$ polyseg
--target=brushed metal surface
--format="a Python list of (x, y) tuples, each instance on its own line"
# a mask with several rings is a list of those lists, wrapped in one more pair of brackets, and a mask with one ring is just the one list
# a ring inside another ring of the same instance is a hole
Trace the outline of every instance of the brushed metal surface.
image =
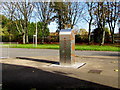
[(75, 37), (74, 33), (72, 29), (62, 29), (59, 36), (60, 36), (59, 40), (60, 38), (60, 64), (64, 66), (69, 65), (70, 65), (74, 64), (75, 60), (74, 58), (75, 56)]

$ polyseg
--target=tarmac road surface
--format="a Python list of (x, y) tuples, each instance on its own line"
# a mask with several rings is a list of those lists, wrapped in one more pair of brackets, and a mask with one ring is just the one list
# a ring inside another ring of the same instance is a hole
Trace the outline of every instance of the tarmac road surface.
[[(10, 56), (8, 57), (13, 58), (21, 56), (34, 56), (32, 57), (37, 56), (58, 56), (59, 54), (59, 50), (51, 49), (31, 49), (17, 48), (12, 48), (6, 49), (8, 48), (2, 48), (2, 57), (5, 57)], [(111, 56), (118, 57), (119, 56), (119, 52), (107, 51), (84, 51), (76, 50), (75, 52), (76, 56)]]

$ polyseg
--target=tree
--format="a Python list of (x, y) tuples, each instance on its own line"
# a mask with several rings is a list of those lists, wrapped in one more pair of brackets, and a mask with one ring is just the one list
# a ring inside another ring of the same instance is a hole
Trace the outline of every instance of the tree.
[(87, 21), (89, 23), (89, 27), (88, 38), (88, 44), (90, 44), (91, 38), (91, 30), (92, 22), (94, 18), (94, 14), (95, 4), (94, 2), (86, 2), (87, 8), (87, 9), (89, 16), (87, 15), (84, 17), (86, 18), (82, 17), (86, 20), (84, 21)]
[(0, 16), (2, 19), (2, 21), (0, 27), (0, 31), (1, 41), (9, 41), (9, 39), (7, 38), (9, 35), (7, 27), (7, 25), (6, 25), (9, 20), (3, 15), (0, 15)]
[(33, 35), (35, 35), (36, 27), (36, 23), (32, 22), (31, 24), (29, 21), (28, 26), (28, 30), (29, 42), (33, 42)]
[(26, 2), (3, 2), (2, 5), (4, 9), (5, 13), (4, 11), (5, 15), (9, 16), (7, 15), (11, 14), (9, 15), (16, 21), (15, 25), (16, 24), (17, 29), (20, 34), (22, 34), (23, 38), (23, 43), (28, 43), (28, 28), (27, 30), (28, 26), (28, 21), (30, 20), (32, 11), (34, 6), (33, 6), (31, 2), (30, 2), (24, 1)]
[(87, 29), (80, 29), (80, 33), (78, 34), (83, 35), (87, 35), (89, 33), (85, 30)]
[[(3, 15), (0, 15), (2, 17), (2, 22), (1, 23), (2, 23), (2, 26), (1, 26), (1, 34), (3, 36), (3, 39), (4, 39), (4, 36), (7, 40), (5, 40), (5, 41), (10, 41), (10, 42), (15, 39), (15, 37), (17, 33), (17, 31), (16, 31), (15, 23), (8, 18)], [(7, 38), (8, 38), (8, 39)], [(4, 40), (3, 40), (4, 41)]]
[(68, 24), (72, 25), (71, 26), (71, 30), (74, 26), (75, 25), (79, 22), (79, 21), (81, 18), (83, 14), (83, 11), (85, 4), (80, 2), (69, 2), (67, 3), (68, 7), (68, 21), (67, 19)]
[(100, 30), (101, 32), (102, 30), (102, 35), (100, 39), (101, 40), (100, 45), (103, 45), (104, 43), (105, 36), (105, 32), (104, 29), (107, 22), (108, 12), (108, 10), (105, 2), (97, 2), (96, 6), (97, 5), (95, 12), (94, 11), (94, 15), (96, 16), (96, 23), (98, 27)]
[[(62, 24), (65, 24), (67, 11), (67, 6), (63, 3), (65, 2), (54, 2), (54, 6), (51, 8), (54, 8), (54, 11), (56, 15), (55, 18), (56, 16), (56, 21), (58, 24), (58, 31), (61, 31), (59, 30), (64, 29), (64, 25)], [(64, 18), (64, 19), (63, 20), (63, 18)]]
[[(95, 43), (100, 43), (101, 42), (101, 38), (103, 34), (103, 33), (102, 29), (96, 28), (95, 30), (94, 28), (93, 35), (94, 33), (93, 38)], [(105, 41), (108, 42), (109, 42), (110, 38), (109, 36), (110, 34), (110, 30), (106, 27), (104, 28), (103, 28), (105, 32)]]
[(108, 18), (107, 16), (107, 21), (109, 26), (112, 38), (112, 42), (114, 45), (114, 32), (117, 21), (118, 19), (119, 13), (118, 9), (119, 10), (118, 8), (119, 4), (119, 2), (107, 2), (107, 6), (109, 13)]
[[(38, 37), (41, 42), (42, 40), (43, 35), (43, 31), (42, 27), (44, 24), (44, 22), (37, 22), (38, 33)], [(44, 30), (44, 40), (45, 42), (45, 38), (50, 35), (48, 34), (50, 33), (48, 27), (46, 25), (46, 28)], [(43, 43), (42, 42), (42, 44), (43, 44)]]
[(81, 15), (82, 15), (83, 7), (82, 3), (78, 2), (54, 2), (54, 5), (51, 7), (54, 8), (54, 12), (56, 15), (55, 14), (56, 20), (56, 21), (58, 24), (58, 33), (61, 29), (65, 29), (65, 27), (72, 28), (73, 28), (73, 26), (77, 24), (77, 23), (80, 19)]
[[(9, 38), (9, 42), (11, 42), (11, 38), (12, 38), (11, 34), (11, 30), (13, 29), (9, 29), (13, 26), (11, 26), (13, 22), (13, 13), (15, 12), (15, 8), (12, 4), (12, 2), (10, 3), (5, 2), (3, 3), (2, 4), (3, 12), (1, 12), (5, 14), (4, 15), (10, 19), (9, 21), (9, 27), (6, 28), (8, 28)], [(8, 24), (7, 22), (6, 25), (7, 24)], [(8, 26), (8, 25), (7, 25), (7, 26)]]
[(47, 29), (47, 25), (52, 21), (52, 13), (53, 9), (51, 7), (51, 3), (49, 2), (35, 2), (34, 5), (35, 5), (36, 13), (35, 15), (38, 16), (39, 21), (42, 22), (43, 22), (43, 24), (41, 28), (42, 32), (42, 45), (44, 43), (45, 33), (46, 33), (45, 30)]
[[(30, 20), (33, 9), (34, 6), (33, 5), (31, 2), (26, 2), (28, 1), (24, 2), (17, 2), (15, 5), (20, 12), (22, 16), (21, 18), (23, 18), (24, 24), (23, 22), (23, 27), (25, 32), (24, 32), (26, 36), (26, 43), (30, 42), (28, 40), (28, 21)], [(24, 37), (25, 37), (25, 36), (24, 35)]]
[(88, 31), (87, 33), (86, 29), (81, 28), (77, 34), (75, 36), (75, 42), (77, 43), (88, 42), (88, 36), (87, 38), (88, 34)]

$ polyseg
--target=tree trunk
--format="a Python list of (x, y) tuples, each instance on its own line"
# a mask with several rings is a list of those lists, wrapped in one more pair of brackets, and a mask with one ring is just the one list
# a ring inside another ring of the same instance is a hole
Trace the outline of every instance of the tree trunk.
[(28, 33), (27, 24), (25, 28), (26, 34), (25, 32), (26, 36), (25, 34), (26, 38), (25, 36), (26, 40), (26, 44), (30, 43), (29, 42), (28, 37)]
[(26, 44), (30, 43), (29, 42), (28, 35), (28, 31), (26, 26), (26, 38), (25, 36), (26, 40)]
[(105, 30), (103, 30), (102, 40), (100, 45), (103, 45), (104, 44), (105, 36)]
[[(42, 39), (41, 44), (44, 44), (44, 29), (42, 29)], [(43, 27), (44, 27), (44, 26), (43, 25)]]
[(44, 36), (42, 36), (42, 44), (44, 44)]
[(59, 16), (58, 17), (59, 21), (58, 23), (59, 25), (59, 32), (62, 28), (63, 30), (61, 23), (61, 16), (58, 12)]
[(112, 44), (114, 44), (114, 34), (112, 32)]
[(11, 42), (11, 35), (9, 31), (9, 42)]
[(27, 43), (25, 41), (25, 32), (23, 35), (23, 44)]
[(91, 38), (91, 33), (90, 35), (91, 31), (91, 29), (92, 17), (89, 24), (89, 28), (88, 39), (88, 44), (90, 44)]
[(88, 44), (90, 44), (91, 38), (90, 31), (88, 34)]
[[(44, 44), (45, 39), (45, 35), (46, 31), (47, 23), (44, 23), (44, 26), (41, 28), (43, 28), (42, 33), (42, 44)], [(44, 22), (45, 22), (45, 21), (44, 20)]]
[[(28, 40), (28, 20), (27, 17), (25, 17), (25, 31), (27, 32), (25, 34), (26, 34), (26, 43), (29, 43), (29, 40)], [(27, 15), (26, 15), (27, 16)]]
[(120, 33), (120, 27), (119, 29), (119, 35)]
[(27, 45), (29, 42), (28, 38), (28, 34), (26, 34), (26, 41)]

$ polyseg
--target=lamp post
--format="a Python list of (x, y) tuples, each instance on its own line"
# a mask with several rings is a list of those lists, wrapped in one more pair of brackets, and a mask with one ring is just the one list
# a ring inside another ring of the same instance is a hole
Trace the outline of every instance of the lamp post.
[(36, 23), (36, 35), (35, 42), (37, 48), (37, 21)]
[[(33, 35), (33, 45), (34, 43), (34, 36), (35, 38), (35, 44), (37, 48), (37, 32), (38, 34), (37, 29), (37, 23), (36, 16), (35, 18), (36, 15), (37, 16), (35, 11), (35, 15), (35, 16), (34, 15), (35, 19), (36, 26), (35, 35)], [(33, 9), (35, 7), (31, 4), (29, 4), (32, 6)]]
[(36, 48), (37, 46), (37, 33), (38, 35), (37, 28), (37, 22), (35, 18), (36, 27), (35, 25), (35, 34), (33, 36), (33, 47), (35, 43)]
[(33, 16), (31, 16), (35, 18), (35, 25), (36, 23), (35, 30), (35, 34), (33, 36), (33, 45), (34, 43), (37, 48), (37, 37), (38, 33), (37, 26), (37, 21), (35, 17)]

